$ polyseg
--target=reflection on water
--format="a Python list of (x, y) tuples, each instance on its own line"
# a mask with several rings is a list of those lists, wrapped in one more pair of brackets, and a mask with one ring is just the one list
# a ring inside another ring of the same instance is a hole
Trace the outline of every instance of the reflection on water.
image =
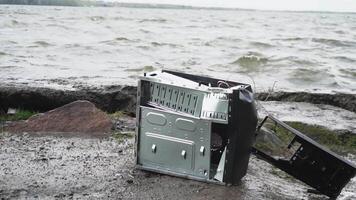
[[(81, 84), (85, 85), (136, 84), (135, 78), (144, 71), (164, 68), (185, 71), (191, 73), (210, 75), (251, 83), (253, 78), (258, 90), (267, 90), (278, 80), (275, 90), (339, 91), (356, 93), (356, 34), (355, 30), (356, 14), (274, 12), (225, 10), (157, 9), (85, 7), (7, 6), (3, 4), (0, 8), (0, 84), (27, 84), (35, 86), (66, 87)], [(64, 80), (59, 82), (54, 80)]]

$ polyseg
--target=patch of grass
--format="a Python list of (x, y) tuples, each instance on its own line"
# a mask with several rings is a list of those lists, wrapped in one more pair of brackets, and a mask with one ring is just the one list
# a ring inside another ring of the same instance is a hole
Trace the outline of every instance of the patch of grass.
[(294, 134), (290, 132), (286, 129), (278, 125), (275, 125), (272, 127), (271, 128), (281, 140), (283, 143), (287, 144), (294, 138)]
[(309, 125), (299, 122), (286, 122), (288, 125), (296, 129), (305, 134), (309, 137), (325, 145), (334, 145), (332, 144), (338, 145), (342, 145), (342, 143), (339, 139), (336, 133), (330, 130), (323, 127), (318, 126), (314, 125)]
[(342, 146), (345, 146), (351, 148), (353, 151), (353, 153), (356, 153), (356, 135), (354, 134), (348, 133), (344, 133), (346, 134), (342, 134), (338, 136), (338, 138), (341, 142)]
[(123, 111), (117, 111), (113, 113), (110, 113), (109, 116), (113, 119), (118, 119), (127, 115), (127, 113)]
[(126, 139), (133, 138), (135, 133), (133, 132), (114, 132), (113, 134), (112, 132), (112, 137), (116, 139), (119, 143), (123, 142)]
[(18, 110), (17, 111), (16, 113), (12, 115), (4, 114), (0, 115), (0, 121), (11, 121), (26, 120), (32, 116), (38, 113), (38, 112), (26, 110), (20, 110), (22, 109)]
[[(310, 125), (299, 122), (285, 122), (285, 123), (309, 137), (325, 147), (326, 147), (335, 152), (340, 154), (344, 154), (351, 153), (356, 154), (356, 135), (350, 132), (342, 133), (328, 129), (324, 127), (315, 125)], [(263, 126), (273, 131), (273, 135), (265, 133), (261, 133), (265, 135), (264, 137), (258, 137), (256, 141), (255, 147), (267, 153), (276, 155), (280, 155), (284, 152), (289, 153), (285, 150), (287, 146), (290, 142), (293, 139), (294, 135), (286, 129), (268, 120)]]
[(287, 122), (287, 124), (303, 133), (317, 142), (330, 149), (335, 152), (343, 154), (346, 153), (356, 153), (356, 135), (351, 133), (338, 133), (335, 131), (330, 130), (324, 127), (319, 126), (315, 125), (309, 125), (299, 122)]

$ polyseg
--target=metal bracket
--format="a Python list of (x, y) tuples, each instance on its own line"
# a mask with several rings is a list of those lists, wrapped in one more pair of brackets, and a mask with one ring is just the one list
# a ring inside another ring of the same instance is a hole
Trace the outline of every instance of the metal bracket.
[(214, 179), (221, 181), (223, 181), (224, 170), (225, 166), (226, 152), (226, 146), (225, 148), (222, 155), (220, 160), (219, 163), (216, 174), (214, 177)]

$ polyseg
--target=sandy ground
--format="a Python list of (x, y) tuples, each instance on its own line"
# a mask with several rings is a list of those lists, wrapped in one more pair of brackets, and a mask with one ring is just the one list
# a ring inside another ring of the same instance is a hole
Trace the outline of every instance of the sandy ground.
[[(65, 137), (43, 132), (40, 136), (26, 134), (13, 135), (2, 133), (0, 139), (0, 199), (7, 199), (327, 199), (327, 197), (306, 193), (308, 187), (263, 161), (251, 156), (248, 173), (237, 186), (221, 186), (137, 170), (134, 166), (134, 154), (133, 149), (134, 139), (129, 138), (119, 141), (112, 137), (90, 137), (79, 134), (72, 134)], [(356, 179), (354, 178), (344, 189), (338, 199), (356, 199)]]
[[(109, 134), (61, 133), (14, 134), (4, 133), (0, 132), (0, 199), (150, 199), (249, 199), (317, 199), (329, 199), (325, 196), (307, 193), (309, 187), (267, 163), (252, 156), (251, 157), (247, 174), (237, 186), (223, 186), (205, 183), (153, 173), (135, 169), (134, 139), (128, 137), (119, 139), (113, 137)], [(330, 106), (299, 103), (263, 102), (262, 106), (282, 120), (289, 120), (321, 125), (326, 124), (328, 128), (335, 130), (348, 130), (355, 133), (355, 113)], [(348, 200), (356, 199), (356, 176), (344, 189), (338, 199)], [(120, 118), (120, 124), (131, 132), (135, 126), (134, 118), (127, 118)], [(356, 155), (345, 155), (348, 160), (356, 163)], [(290, 114), (293, 113), (292, 119)]]

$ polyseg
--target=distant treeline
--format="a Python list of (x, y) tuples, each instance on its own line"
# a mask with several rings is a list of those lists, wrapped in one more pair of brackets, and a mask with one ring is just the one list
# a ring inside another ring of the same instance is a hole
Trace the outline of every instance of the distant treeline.
[[(90, 6), (113, 7), (117, 7), (140, 8), (144, 8), (167, 9), (202, 9), (223, 10), (241, 10), (241, 9), (235, 8), (230, 8), (208, 7), (196, 7), (183, 5), (161, 4), (139, 3), (126, 3), (110, 1), (94, 0), (0, 0), (0, 4), (7, 4), (30, 5), (40, 5), (63, 6)], [(242, 9), (243, 10), (250, 10), (248, 9)]]
[(0, 4), (9, 4), (36, 5), (48, 5), (67, 6), (88, 6), (96, 4), (92, 1), (84, 0), (0, 0)]
[(189, 8), (193, 9), (193, 7), (189, 6), (178, 5), (160, 4), (155, 4), (133, 3), (127, 3), (115, 2), (96, 0), (0, 0), (0, 4), (8, 4), (29, 5), (42, 5), (63, 6), (95, 6), (116, 7), (120, 7), (141, 8), (160, 8), (165, 9), (169, 8), (174, 9), (184, 9)]

